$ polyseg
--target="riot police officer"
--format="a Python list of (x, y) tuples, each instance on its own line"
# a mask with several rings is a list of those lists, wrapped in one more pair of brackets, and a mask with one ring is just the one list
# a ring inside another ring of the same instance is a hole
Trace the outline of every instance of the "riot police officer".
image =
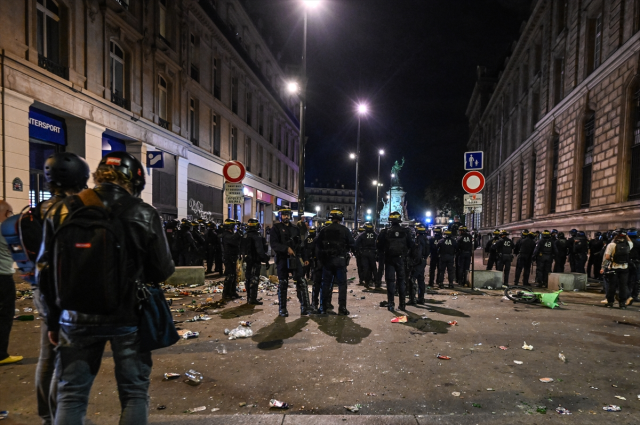
[(459, 229), (462, 225), (460, 222), (460, 216), (455, 214), (454, 218), (454, 222), (449, 225), (448, 227), (451, 232), (451, 235), (452, 239), (456, 239), (457, 240)]
[(550, 232), (546, 230), (541, 233), (542, 238), (537, 243), (533, 253), (534, 257), (536, 260), (536, 266), (541, 275), (540, 277), (541, 281), (537, 286), (540, 287), (548, 287), (548, 274), (551, 267), (551, 260), (557, 253), (556, 246), (552, 243)]
[(627, 234), (633, 245), (629, 255), (629, 276), (628, 280), (629, 286), (629, 298), (625, 304), (630, 305), (634, 302), (640, 302), (638, 298), (640, 282), (640, 240), (638, 237), (637, 229), (633, 228), (628, 230)]
[(340, 209), (332, 209), (330, 213), (331, 224), (323, 228), (317, 237), (316, 244), (316, 248), (317, 256), (321, 259), (323, 267), (322, 272), (322, 284), (320, 294), (320, 307), (318, 313), (323, 314), (328, 313), (331, 300), (332, 288), (334, 284), (338, 286), (338, 314), (343, 315), (350, 315), (346, 307), (347, 301), (347, 281), (346, 279), (349, 251), (354, 250), (355, 242), (351, 233), (342, 223), (345, 214)]
[(453, 290), (454, 286), (453, 284), (454, 280), (454, 258), (457, 248), (457, 244), (455, 240), (451, 238), (451, 231), (448, 229), (443, 232), (444, 236), (437, 244), (438, 253), (440, 260), (438, 277), (437, 282), (440, 289), (444, 289), (444, 274), (446, 268), (449, 283), (448, 287)]
[[(590, 240), (588, 245), (589, 249), (589, 256), (587, 264), (587, 276), (599, 280), (600, 276), (599, 269), (600, 271), (603, 256), (604, 244), (601, 237), (601, 232), (595, 232), (594, 237)], [(593, 276), (590, 275), (593, 268)]]
[[(361, 252), (356, 248), (355, 250), (356, 266), (358, 277), (358, 286), (366, 286), (365, 284), (364, 273), (362, 265), (362, 259)], [(358, 239), (360, 235), (364, 234), (365, 230), (363, 224), (353, 233), (354, 240)]]
[(576, 271), (575, 259), (574, 248), (573, 244), (574, 244), (576, 236), (578, 231), (574, 228), (575, 229), (571, 229), (569, 233), (570, 235), (569, 239), (567, 239), (567, 245), (569, 254), (568, 255), (570, 270), (573, 273), (577, 272)]
[(381, 289), (382, 279), (385, 269), (385, 265), (384, 248), (380, 244), (380, 236), (387, 231), (387, 227), (381, 229), (376, 240), (376, 250), (377, 272), (375, 278), (375, 289)]
[[(424, 298), (426, 289), (425, 284), (425, 278), (426, 258), (429, 252), (429, 242), (426, 234), (427, 230), (425, 226), (419, 223), (416, 227), (416, 240), (412, 252), (413, 265), (411, 279), (417, 282), (418, 295), (417, 304), (423, 305), (425, 303)], [(411, 291), (409, 294), (409, 305), (413, 304), (412, 303)]]
[(367, 222), (362, 226), (363, 230), (355, 241), (355, 249), (360, 257), (360, 265), (362, 272), (361, 279), (368, 290), (375, 281), (376, 271), (376, 247), (378, 235), (375, 232), (372, 223)]
[(246, 233), (242, 236), (241, 251), (246, 263), (245, 286), (247, 294), (247, 303), (254, 305), (262, 305), (263, 303), (257, 299), (261, 267), (263, 263), (268, 264), (270, 258), (266, 253), (264, 247), (263, 239), (260, 233), (260, 224), (257, 219), (252, 218), (248, 220), (246, 227)]
[(496, 253), (493, 247), (499, 240), (500, 230), (497, 229), (493, 231), (493, 238), (487, 242), (485, 248), (485, 252), (489, 253), (488, 259), (487, 266), (486, 270), (492, 270), (495, 264), (497, 268), (497, 258)]
[(457, 282), (461, 285), (467, 286), (469, 284), (468, 277), (473, 250), (473, 243), (471, 235), (469, 235), (468, 230), (466, 226), (460, 226), (458, 229), (459, 235), (456, 241), (457, 245), (457, 251), (456, 253), (458, 261), (457, 278)]
[(573, 248), (575, 271), (577, 273), (586, 273), (585, 266), (587, 259), (587, 255), (589, 244), (584, 231), (578, 231), (576, 236), (573, 242)]
[(206, 260), (207, 268), (206, 273), (208, 274), (213, 273), (213, 269), (215, 264), (215, 258), (216, 250), (219, 249), (219, 240), (216, 231), (216, 226), (214, 222), (208, 221), (205, 226), (206, 230), (204, 235), (206, 246)]
[(429, 287), (433, 288), (435, 285), (434, 280), (439, 274), (439, 256), (437, 247), (439, 242), (442, 238), (442, 229), (439, 227), (435, 227), (433, 236), (429, 240), (429, 255), (430, 259), (429, 270)]
[(518, 256), (516, 266), (514, 286), (519, 285), (521, 275), (523, 272), (523, 285), (528, 286), (534, 249), (536, 244), (534, 240), (530, 237), (530, 233), (526, 229), (522, 231), (520, 240), (515, 244), (514, 254)]
[(499, 271), (503, 271), (503, 284), (508, 286), (509, 275), (512, 261), (513, 259), (513, 253), (514, 245), (511, 239), (507, 236), (510, 234), (506, 231), (502, 231), (500, 234), (501, 238), (494, 246), (495, 251), (497, 255), (498, 262), (497, 266)]
[(564, 273), (567, 256), (569, 252), (569, 244), (563, 232), (559, 232), (556, 239), (555, 243), (556, 249), (556, 253), (554, 257), (553, 273)]
[(279, 210), (280, 222), (276, 223), (271, 229), (270, 240), (271, 248), (276, 254), (276, 264), (279, 283), (278, 291), (279, 307), (279, 315), (282, 317), (288, 317), (287, 304), (287, 292), (289, 275), (291, 274), (296, 285), (297, 296), (300, 303), (301, 315), (307, 315), (311, 313), (312, 309), (309, 302), (308, 290), (306, 282), (303, 277), (301, 258), (303, 243), (299, 227), (292, 224), (291, 219), (292, 213), (290, 208), (283, 208)]
[(316, 249), (317, 229), (315, 228), (310, 228), (306, 239), (304, 247), (305, 253), (304, 258), (306, 259), (305, 264), (305, 268), (309, 271), (308, 275), (312, 283), (312, 294), (311, 303), (314, 310), (319, 309), (319, 299), (322, 282), (322, 263), (318, 257)]
[(385, 280), (387, 285), (388, 311), (395, 311), (395, 300), (394, 296), (396, 289), (396, 282), (398, 286), (399, 304), (399, 310), (405, 310), (405, 267), (404, 260), (411, 246), (411, 240), (407, 230), (400, 225), (402, 218), (399, 212), (395, 211), (389, 214), (390, 227), (378, 236), (379, 245), (383, 250), (385, 262)]
[(166, 224), (164, 228), (165, 234), (170, 250), (173, 261), (177, 266), (179, 263), (179, 250), (178, 246), (179, 238), (178, 234), (180, 222), (176, 219), (170, 219)]
[(197, 246), (195, 241), (191, 232), (191, 225), (190, 221), (186, 219), (182, 219), (178, 233), (178, 240), (177, 247), (179, 260), (176, 266), (192, 266), (194, 254), (197, 250)]
[(237, 223), (234, 219), (226, 219), (223, 225), (224, 229), (221, 238), (221, 242), (223, 251), (224, 269), (225, 278), (223, 286), (223, 291), (222, 295), (223, 299), (231, 299), (240, 298), (236, 291), (237, 269), (237, 261), (240, 253), (241, 237), (235, 230)]

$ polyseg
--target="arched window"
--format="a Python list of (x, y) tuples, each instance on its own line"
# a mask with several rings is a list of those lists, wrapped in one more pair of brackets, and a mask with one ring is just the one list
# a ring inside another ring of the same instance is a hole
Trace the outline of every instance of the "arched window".
[(551, 192), (549, 213), (555, 213), (556, 211), (557, 195), (558, 177), (559, 151), (559, 135), (556, 134), (553, 138), (552, 143), (552, 176), (550, 188)]
[(583, 163), (582, 172), (581, 197), (580, 208), (589, 208), (591, 195), (592, 171), (593, 153), (595, 138), (595, 112), (591, 111), (585, 118), (583, 132), (584, 144)]
[(63, 78), (67, 78), (66, 72), (66, 68), (62, 66), (60, 34), (60, 9), (57, 3), (53, 0), (38, 0), (37, 5), (37, 45), (39, 65), (48, 70)]
[(631, 143), (631, 162), (629, 194), (628, 200), (640, 199), (640, 85), (634, 94), (632, 115), (633, 135)]
[(111, 40), (110, 45), (110, 87), (112, 94), (112, 102), (126, 109), (126, 103), (124, 91), (125, 83), (125, 57), (124, 52), (120, 46), (115, 42)]
[(168, 129), (168, 93), (167, 95), (168, 86), (166, 81), (163, 77), (159, 75), (158, 78), (158, 115), (161, 121), (160, 122), (163, 127), (166, 127), (162, 124), (166, 123)]

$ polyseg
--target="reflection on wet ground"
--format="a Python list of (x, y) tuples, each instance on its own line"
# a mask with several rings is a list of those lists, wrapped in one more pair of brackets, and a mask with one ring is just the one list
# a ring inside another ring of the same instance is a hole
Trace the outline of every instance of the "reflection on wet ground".
[(318, 329), (327, 335), (336, 338), (337, 343), (356, 344), (360, 344), (364, 338), (368, 337), (371, 333), (371, 330), (363, 327), (359, 324), (353, 321), (353, 319), (347, 316), (329, 315), (312, 315), (312, 320), (318, 324)]
[(433, 306), (425, 307), (418, 305), (417, 304), (416, 308), (428, 310), (428, 311), (450, 316), (461, 317), (471, 317), (460, 311), (448, 308)]
[(397, 316), (407, 316), (407, 323), (398, 323), (398, 324), (411, 327), (421, 331), (426, 332), (447, 333), (450, 326), (447, 322), (434, 320), (429, 318), (424, 319), (419, 315), (409, 311), (401, 312), (403, 311), (396, 311), (395, 314)]
[(284, 317), (278, 316), (272, 324), (258, 330), (252, 338), (253, 341), (258, 342), (257, 348), (264, 350), (273, 350), (281, 348), (284, 344), (284, 340), (291, 338), (300, 332), (307, 324), (309, 320), (309, 317), (301, 317), (292, 322), (287, 323)]
[(261, 309), (256, 309), (256, 305), (248, 304), (245, 303), (235, 307), (223, 310), (219, 315), (222, 319), (232, 319), (244, 316), (248, 316), (262, 311)]

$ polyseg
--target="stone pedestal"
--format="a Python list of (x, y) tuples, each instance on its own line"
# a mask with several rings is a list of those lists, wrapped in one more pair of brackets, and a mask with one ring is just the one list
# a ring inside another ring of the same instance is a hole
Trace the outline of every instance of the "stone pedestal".
[(176, 267), (174, 273), (171, 277), (167, 279), (166, 283), (175, 286), (181, 284), (186, 284), (187, 286), (195, 284), (199, 286), (204, 285), (205, 279), (205, 269), (200, 266), (195, 266), (191, 267)]
[(474, 286), (475, 288), (492, 289), (501, 289), (503, 284), (504, 277), (503, 272), (499, 271), (491, 270), (477, 270), (473, 272)]
[(562, 290), (567, 291), (572, 291), (576, 290), (581, 291), (585, 291), (587, 286), (587, 275), (580, 273), (550, 273), (548, 280), (548, 289), (554, 291)]
[(406, 193), (401, 186), (393, 187), (388, 191), (386, 192), (388, 196), (380, 213), (379, 218), (381, 224), (387, 224), (390, 212), (398, 211), (402, 216), (402, 221), (406, 221), (405, 212), (405, 197)]

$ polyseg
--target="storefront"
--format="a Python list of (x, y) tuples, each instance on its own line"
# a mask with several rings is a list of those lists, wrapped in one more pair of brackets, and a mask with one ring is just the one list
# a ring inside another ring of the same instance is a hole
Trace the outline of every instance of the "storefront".
[(272, 195), (263, 192), (257, 189), (256, 194), (256, 217), (260, 222), (264, 226), (268, 225), (272, 225), (273, 220), (272, 215), (273, 208), (272, 205)]
[[(30, 205), (33, 206), (40, 202), (50, 198), (51, 195), (46, 186), (44, 175), (44, 163), (49, 156), (57, 152), (61, 152), (65, 151), (66, 145), (66, 129), (64, 119), (53, 114), (31, 107), (29, 107), (29, 197)], [(21, 181), (14, 181), (14, 187), (24, 184)]]
[(103, 156), (111, 152), (115, 152), (120, 151), (125, 152), (127, 151), (126, 146), (125, 140), (109, 132), (105, 132), (102, 136), (102, 156)]
[(243, 211), (243, 221), (246, 222), (250, 218), (256, 218), (254, 214), (252, 214), (253, 208), (252, 209), (255, 196), (255, 189), (248, 186), (244, 186), (243, 189), (244, 198)]
[(178, 218), (177, 199), (176, 168), (176, 156), (168, 153), (164, 152), (164, 168), (153, 168), (152, 173), (152, 203), (160, 215), (165, 220), (169, 220), (174, 218)]
[(187, 218), (194, 219), (201, 218), (221, 222), (223, 217), (223, 192), (221, 188), (222, 184), (222, 176), (218, 175), (199, 167), (189, 164), (188, 170), (187, 193)]

